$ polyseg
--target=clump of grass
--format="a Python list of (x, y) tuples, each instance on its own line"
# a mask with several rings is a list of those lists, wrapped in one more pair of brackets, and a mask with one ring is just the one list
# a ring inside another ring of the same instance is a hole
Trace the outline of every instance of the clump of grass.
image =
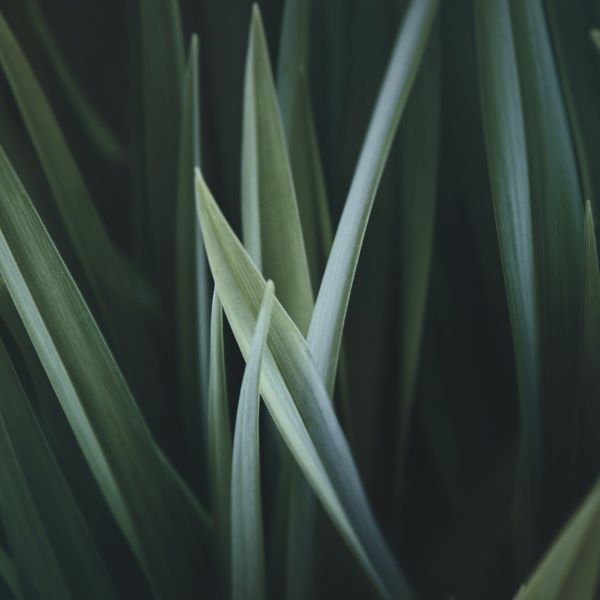
[(0, 594), (8, 598), (438, 598), (595, 598), (600, 570), (599, 414), (600, 284), (594, 215), (598, 208), (599, 107), (598, 15), (591, 2), (492, 0), (401, 0), (395, 3), (240, 2), (231, 10), (220, 3), (168, 0), (47, 6), (36, 0), (6, 3), (0, 18)]

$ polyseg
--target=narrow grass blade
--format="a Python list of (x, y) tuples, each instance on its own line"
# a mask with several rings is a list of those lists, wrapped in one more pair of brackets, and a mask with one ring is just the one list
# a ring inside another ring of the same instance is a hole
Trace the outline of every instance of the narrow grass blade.
[(177, 182), (177, 157), (184, 76), (184, 49), (178, 2), (174, 0), (139, 0), (142, 56), (141, 65), (144, 140), (145, 148), (145, 172), (147, 207), (152, 243), (153, 262), (156, 268), (167, 300), (172, 281), (175, 216), (174, 202), (170, 201)]
[(524, 562), (532, 551), (533, 523), (535, 500), (539, 484), (541, 456), (539, 414), (539, 359), (533, 231), (529, 190), (526, 141), (522, 110), (522, 104), (508, 1), (504, 0), (475, 3), (475, 18), (482, 115), (499, 244), (513, 337), (521, 417), (521, 469), (517, 491), (517, 517), (523, 521), (523, 527), (516, 526), (526, 540), (518, 546), (525, 557)]
[(232, 598), (239, 599), (258, 600), (265, 597), (265, 569), (260, 467), (259, 419), (260, 397), (260, 380), (264, 353), (274, 300), (274, 287), (272, 282), (268, 280), (258, 316), (242, 384), (237, 412), (233, 447), (231, 489), (231, 534), (232, 556)]
[(7, 588), (7, 592), (13, 595), (9, 598), (16, 598), (19, 600), (23, 597), (21, 591), (17, 571), (13, 561), (6, 553), (3, 548), (0, 547), (0, 577), (4, 582)]
[(246, 68), (242, 153), (242, 221), (245, 246), (265, 277), (271, 278), (277, 287), (279, 298), (300, 329), (305, 332), (308, 327), (313, 305), (312, 289), (290, 164), (273, 81), (264, 31), (258, 8), (255, 4), (252, 14)]
[(579, 369), (577, 418), (574, 439), (575, 450), (572, 471), (578, 491), (586, 488), (592, 482), (599, 470), (600, 442), (596, 426), (600, 418), (600, 375), (597, 368), (600, 363), (600, 272), (594, 222), (592, 212), (591, 204), (588, 200), (586, 204), (584, 231), (584, 255), (580, 341)]
[(353, 280), (366, 228), (379, 183), (396, 130), (414, 81), (429, 35), (440, 0), (413, 0), (408, 7), (398, 35), (361, 152), (351, 186), (335, 237), (316, 302), (308, 336), (308, 341), (315, 363), (322, 375), (327, 390), (332, 390), (335, 377), (344, 321)]
[[(346, 441), (333, 411), (329, 397), (303, 337), (280, 303), (276, 299), (262, 372), (261, 393), (274, 421), (292, 453), (343, 537), (382, 594), (387, 597), (411, 598), (408, 587), (384, 541), (375, 521)], [(223, 307), (242, 353), (248, 356), (257, 316), (266, 283), (224, 218), (199, 173), (197, 179), (197, 203), (208, 259)]]
[(208, 403), (208, 449), (211, 505), (214, 527), (214, 538), (219, 550), (220, 567), (225, 589), (229, 589), (230, 539), (231, 460), (232, 452), (232, 441), (228, 402), (226, 373), (224, 353), (222, 308), (216, 290), (213, 295), (210, 337), (210, 377)]
[(81, 88), (76, 78), (72, 73), (56, 39), (47, 22), (38, 0), (25, 0), (26, 8), (34, 30), (59, 82), (73, 112), (78, 119), (81, 126), (103, 157), (112, 162), (121, 162), (124, 158), (124, 149), (122, 144), (108, 124), (96, 110)]
[(398, 434), (398, 477), (401, 478), (405, 459), (419, 361), (432, 255), (436, 197), (440, 124), (440, 34), (437, 26), (430, 36), (430, 41), (406, 108), (406, 115), (399, 132), (401, 160), (400, 169), (400, 225), (401, 281), (400, 290), (401, 298), (400, 321), (401, 332), (400, 345), (400, 402)]
[(0, 148), (0, 272), (38, 354), (86, 459), (107, 502), (139, 562), (158, 593), (185, 597), (200, 590), (204, 572), (203, 541), (206, 535), (207, 524), (201, 510), (155, 444), (128, 388), (96, 324), (5, 155)]
[(210, 308), (208, 274), (202, 239), (195, 213), (194, 186), (194, 168), (200, 166), (200, 127), (198, 38), (194, 34), (190, 45), (183, 102), (178, 169), (178, 192), (176, 224), (176, 310), (178, 333), (178, 358), (181, 392), (183, 399), (182, 416), (188, 447), (195, 456), (191, 463), (197, 470), (199, 455), (205, 455), (208, 400)]
[(61, 598), (80, 597), (104, 599), (116, 598), (116, 593), (95, 544), (32, 410), (4, 344), (0, 340), (0, 479), (0, 514), (18, 565), (40, 595)]
[(581, 600), (592, 600), (597, 597), (597, 591), (600, 575), (600, 482), (597, 482), (545, 555), (529, 579), (516, 596), (514, 600), (560, 600), (574, 598)]
[(109, 329), (111, 340), (116, 346), (117, 353), (136, 389), (144, 390), (149, 399), (144, 398), (143, 409), (153, 424), (161, 420), (162, 415), (157, 415), (157, 405), (149, 400), (160, 387), (157, 377), (155, 347), (146, 322), (153, 296), (138, 272), (129, 266), (117, 252), (110, 239), (95, 207), (89, 191), (42, 89), (2, 14), (0, 14), (0, 62), (6, 74), (26, 126), (50, 186), (73, 247), (87, 280), (98, 302), (101, 314)]
[(6, 74), (33, 143), (51, 187), (74, 248), (92, 286), (102, 285), (113, 292), (128, 278), (122, 261), (112, 244), (94, 205), (93, 201), (57, 121), (39, 84), (27, 60), (4, 17), (0, 13), (0, 62)]
[(565, 441), (564, 427), (572, 428), (573, 416), (568, 398), (575, 384), (578, 343), (578, 329), (572, 325), (579, 322), (583, 237), (583, 204), (573, 146), (541, 0), (523, 2), (511, 0), (510, 9), (519, 76), (526, 137), (532, 223), (535, 252), (541, 357), (545, 432), (550, 434), (549, 443), (556, 447)]

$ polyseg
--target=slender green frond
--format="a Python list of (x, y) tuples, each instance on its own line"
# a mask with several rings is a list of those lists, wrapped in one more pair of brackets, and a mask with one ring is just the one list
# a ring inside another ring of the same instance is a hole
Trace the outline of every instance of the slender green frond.
[(0, 515), (19, 569), (42, 597), (62, 598), (81, 597), (103, 599), (116, 598), (116, 593), (94, 542), (33, 412), (4, 344), (0, 341)]
[(279, 298), (300, 329), (306, 333), (311, 316), (313, 301), (309, 271), (289, 159), (271, 71), (266, 40), (258, 7), (254, 6), (251, 22), (246, 67), (242, 152), (242, 220), (245, 246), (265, 277), (272, 278), (277, 288)]
[(272, 281), (268, 281), (257, 319), (256, 328), (252, 342), (241, 388), (235, 427), (231, 473), (231, 536), (232, 558), (232, 595), (233, 599), (259, 600), (265, 597), (265, 569), (261, 491), (259, 427), (260, 389), (261, 370), (274, 299), (274, 287)]
[(3, 151), (0, 150), (0, 271), (86, 459), (107, 502), (138, 560), (157, 591), (166, 594), (181, 593), (185, 595), (199, 589), (205, 573), (203, 542), (208, 526), (201, 510), (155, 444), (132, 396), (94, 320)]
[(315, 362), (328, 390), (332, 390), (336, 372), (344, 322), (355, 272), (370, 213), (396, 130), (408, 98), (429, 37), (429, 34), (440, 0), (411, 0), (399, 32), (360, 155), (346, 203), (339, 223), (316, 302), (308, 336), (308, 342)]
[(499, 245), (512, 329), (521, 415), (521, 464), (517, 492), (517, 517), (524, 520), (523, 527), (517, 527), (527, 542), (520, 543), (521, 551), (527, 558), (532, 551), (532, 520), (540, 474), (541, 448), (539, 414), (539, 352), (536, 282), (529, 175), (527, 165), (527, 151), (521, 97), (508, 0), (493, 0), (475, 3), (475, 18), (482, 115)]
[[(227, 383), (224, 353), (222, 308), (216, 290), (213, 295), (210, 337), (210, 369), (208, 407), (208, 449), (211, 502), (215, 540), (219, 549), (220, 566), (224, 580), (228, 581), (230, 558), (230, 497), (232, 441), (227, 391)], [(226, 589), (230, 588), (227, 582)]]

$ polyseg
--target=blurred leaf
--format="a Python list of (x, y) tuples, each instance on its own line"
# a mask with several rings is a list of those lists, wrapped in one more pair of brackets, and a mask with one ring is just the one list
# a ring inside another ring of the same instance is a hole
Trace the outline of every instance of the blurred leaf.
[(440, 39), (439, 28), (435, 27), (408, 102), (405, 117), (399, 131), (401, 160), (400, 169), (400, 212), (401, 298), (400, 320), (401, 328), (401, 354), (400, 377), (401, 387), (398, 434), (399, 464), (398, 477), (402, 479), (404, 467), (421, 347), (433, 246), (440, 126)]
[(175, 240), (175, 205), (172, 198), (177, 181), (177, 162), (185, 64), (183, 37), (177, 0), (140, 0), (142, 103), (145, 153), (146, 207), (152, 242), (152, 258), (167, 302), (172, 280)]
[(219, 550), (220, 566), (227, 590), (230, 589), (228, 582), (229, 565), (231, 556), (230, 551), (230, 498), (232, 441), (227, 392), (227, 383), (224, 353), (222, 308), (216, 290), (213, 295), (210, 337), (210, 374), (208, 404), (208, 449), (211, 504), (214, 526), (214, 537)]
[(597, 482), (584, 501), (563, 529), (529, 579), (516, 596), (514, 600), (535, 600), (543, 598), (545, 600), (568, 600), (576, 598), (580, 600), (592, 600), (597, 597), (597, 591), (600, 574), (600, 482)]
[[(119, 358), (125, 365), (135, 387), (144, 390), (148, 396), (159, 389), (154, 342), (144, 318), (152, 301), (151, 293), (136, 270), (126, 264), (113, 245), (97, 212), (90, 194), (48, 102), (25, 57), (3, 16), (0, 13), (0, 59), (33, 143), (53, 193), (63, 221), (87, 279), (99, 303), (102, 314), (116, 345)], [(161, 415), (157, 415), (158, 405), (144, 398), (143, 408), (153, 424), (161, 421)]]
[(577, 419), (574, 439), (575, 447), (572, 475), (576, 480), (578, 491), (582, 487), (586, 490), (599, 471), (600, 441), (597, 430), (597, 424), (600, 418), (600, 375), (597, 368), (600, 363), (600, 273), (594, 223), (590, 201), (586, 204), (584, 231), (584, 256), (582, 298), (582, 310), (580, 332), (579, 378), (577, 390)]
[(536, 278), (534, 260), (534, 248), (525, 132), (515, 50), (510, 18), (508, 0), (494, 0), (475, 3), (475, 19), (482, 113), (497, 231), (512, 329), (521, 415), (521, 469), (517, 484), (517, 516), (523, 526), (517, 526), (520, 542), (518, 547), (526, 562), (531, 554), (535, 527), (533, 510), (536, 506), (541, 466), (539, 407), (539, 371)]
[[(374, 519), (346, 441), (334, 414), (328, 394), (310, 356), (310, 352), (302, 335), (280, 304), (276, 300), (262, 373), (261, 392), (272, 417), (292, 453), (343, 537), (382, 594), (387, 597), (411, 598), (408, 587), (384, 541)], [(199, 216), (210, 266), (223, 307), (242, 353), (248, 357), (252, 335), (266, 282), (225, 220), (199, 173), (196, 184)]]
[(26, 0), (25, 4), (34, 30), (60, 84), (69, 103), (80, 124), (97, 148), (107, 160), (114, 162), (121, 162), (124, 158), (124, 148), (114, 133), (86, 96), (75, 76), (72, 73), (61, 51), (60, 47), (45, 18), (42, 10), (37, 0)]
[(511, 0), (510, 7), (519, 75), (526, 137), (532, 223), (534, 239), (541, 356), (544, 398), (544, 420), (551, 433), (549, 443), (556, 447), (564, 438), (564, 427), (573, 422), (572, 410), (564, 400), (569, 397), (574, 384), (576, 367), (578, 330), (574, 325), (579, 322), (582, 256), (583, 206), (574, 151), (541, 1), (533, 0), (526, 2)]
[(600, 30), (596, 29), (594, 29), (590, 31), (590, 37), (592, 41), (600, 53)]
[(94, 542), (56, 461), (46, 441), (15, 371), (4, 344), (0, 341), (0, 470), (2, 482), (0, 486), (0, 514), (19, 568), (40, 595), (56, 598), (82, 597), (103, 599), (117, 596)]
[(191, 463), (198, 470), (198, 453), (205, 454), (208, 405), (210, 309), (208, 274), (202, 239), (195, 213), (194, 188), (194, 168), (200, 166), (200, 133), (198, 37), (193, 35), (190, 46), (183, 101), (178, 169), (178, 186), (176, 234), (176, 289), (177, 301), (176, 310), (179, 352), (178, 359), (183, 407), (183, 425), (187, 435), (188, 448), (195, 456)]
[(203, 579), (205, 554), (202, 548), (208, 525), (200, 508), (153, 441), (127, 386), (96, 324), (5, 155), (0, 148), (0, 245), (0, 272), (23, 321), (87, 461), (105, 498), (147, 577), (159, 593), (186, 595), (198, 590)]
[(232, 598), (237, 599), (243, 598), (253, 600), (265, 597), (265, 569), (260, 467), (259, 421), (260, 395), (260, 381), (263, 358), (273, 305), (274, 295), (274, 287), (272, 282), (268, 280), (258, 316), (241, 388), (235, 427), (231, 473), (231, 533), (232, 555)]
[(265, 36), (259, 11), (255, 4), (251, 21), (246, 70), (242, 151), (242, 221), (245, 246), (265, 277), (273, 279), (282, 303), (300, 329), (305, 332), (309, 324), (313, 303), (311, 284), (297, 203), (287, 149), (271, 72)]
[(328, 390), (332, 390), (336, 372), (343, 327), (353, 280), (369, 216), (394, 135), (414, 81), (428, 38), (439, 0), (412, 0), (401, 25), (358, 162), (351, 186), (335, 237), (316, 302), (308, 336), (308, 343), (315, 362)]

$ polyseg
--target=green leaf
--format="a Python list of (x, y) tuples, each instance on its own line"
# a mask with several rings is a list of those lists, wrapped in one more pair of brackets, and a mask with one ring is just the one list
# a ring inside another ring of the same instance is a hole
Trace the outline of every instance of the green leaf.
[(175, 222), (175, 208), (171, 199), (177, 182), (177, 153), (179, 145), (179, 132), (184, 80), (184, 43), (177, 0), (139, 0), (140, 15), (142, 102), (143, 119), (146, 198), (152, 245), (152, 258), (165, 294), (169, 292), (172, 276)]
[(51, 188), (76, 253), (95, 292), (102, 298), (105, 293), (114, 293), (123, 285), (130, 289), (122, 258), (118, 255), (97, 212), (90, 194), (67, 144), (66, 140), (42, 90), (25, 56), (2, 14), (0, 14), (0, 60)]
[(600, 480), (594, 486), (545, 555), (529, 579), (516, 596), (514, 600), (535, 600), (543, 598), (549, 600), (567, 600), (573, 598), (580, 600), (592, 600), (597, 597), (597, 590), (600, 574)]
[(590, 38), (593, 43), (600, 53), (600, 30), (596, 29), (592, 29), (590, 32)]
[(205, 555), (202, 547), (208, 525), (200, 508), (155, 444), (128, 388), (97, 326), (2, 149), (0, 150), (0, 271), (84, 455), (111, 510), (148, 578), (159, 594), (185, 596), (199, 592), (203, 580)]
[(399, 132), (401, 160), (400, 169), (400, 243), (401, 265), (400, 354), (401, 358), (400, 373), (401, 388), (398, 435), (398, 443), (400, 467), (397, 476), (402, 477), (409, 432), (421, 346), (430, 271), (432, 262), (440, 128), (440, 35), (437, 27), (433, 32), (406, 108), (406, 115)]
[(272, 281), (268, 281), (261, 305), (242, 383), (235, 425), (231, 474), (231, 534), (232, 556), (232, 598), (237, 599), (259, 599), (265, 597), (265, 569), (260, 469), (259, 418), (260, 398), (260, 383), (263, 358), (274, 300), (274, 287)]
[(207, 452), (204, 447), (206, 436), (208, 404), (210, 309), (208, 274), (202, 239), (195, 213), (194, 186), (194, 168), (200, 166), (200, 127), (198, 38), (194, 35), (191, 40), (187, 67), (180, 132), (176, 238), (176, 311), (178, 334), (178, 360), (183, 409), (183, 427), (186, 432), (188, 447), (195, 457), (190, 463), (198, 469), (198, 454)]
[(579, 322), (582, 259), (583, 205), (574, 150), (541, 0), (533, 0), (526, 2), (511, 0), (510, 8), (519, 76), (526, 137), (532, 225), (533, 229), (544, 407), (544, 418), (546, 433), (550, 433), (549, 443), (556, 447), (565, 440), (564, 427), (572, 427), (573, 415), (570, 403), (564, 401), (570, 396), (575, 381), (578, 344), (578, 331), (574, 324)]
[(145, 392), (143, 408), (153, 424), (161, 421), (163, 415), (157, 414), (157, 405), (151, 402), (152, 396), (160, 387), (157, 377), (155, 346), (145, 321), (152, 295), (137, 271), (128, 266), (113, 245), (98, 214), (89, 191), (42, 89), (2, 14), (0, 14), (0, 60), (49, 183), (75, 252), (98, 303), (117, 349), (117, 353), (134, 385)]
[(94, 542), (33, 412), (4, 344), (0, 341), (0, 488), (0, 514), (19, 568), (40, 595), (55, 598), (83, 597), (90, 598), (116, 598), (116, 594)]
[[(276, 299), (262, 372), (261, 392), (271, 415), (290, 450), (338, 529), (378, 589), (386, 597), (407, 598), (411, 596), (407, 585), (384, 541), (375, 521), (346, 441), (333, 411), (330, 400), (304, 338), (280, 303)], [(266, 285), (264, 279), (227, 223), (198, 171), (196, 186), (199, 216), (210, 266), (223, 307), (243, 355), (248, 356), (257, 316)]]
[(539, 481), (541, 456), (539, 414), (539, 369), (536, 279), (534, 260), (534, 248), (525, 132), (514, 42), (507, 0), (475, 2), (475, 17), (482, 114), (497, 231), (513, 337), (521, 417), (521, 471), (518, 492), (518, 515), (524, 522), (521, 535), (526, 537), (519, 548), (526, 558), (532, 551), (531, 528), (536, 528), (531, 523)]
[(579, 377), (577, 392), (577, 419), (574, 439), (575, 449), (572, 476), (578, 476), (577, 487), (587, 486), (595, 478), (599, 468), (600, 444), (596, 426), (600, 417), (600, 375), (597, 368), (600, 363), (600, 272), (594, 222), (592, 213), (591, 202), (586, 203), (584, 231), (584, 255), (581, 322), (580, 332)]
[(244, 98), (242, 157), (242, 221), (245, 246), (265, 277), (272, 279), (276, 285), (281, 301), (302, 332), (307, 330), (313, 306), (311, 283), (289, 159), (272, 76), (264, 31), (258, 7), (253, 7), (248, 46)]
[(332, 247), (316, 302), (308, 336), (308, 343), (316, 365), (329, 391), (333, 389), (344, 322), (355, 272), (371, 209), (397, 127), (412, 88), (440, 0), (412, 0), (400, 28), (362, 149)]
[[(208, 406), (208, 449), (211, 504), (214, 526), (214, 536), (218, 549), (223, 580), (228, 581), (230, 557), (230, 498), (232, 441), (227, 392), (227, 383), (224, 353), (222, 308), (216, 290), (213, 295), (210, 335), (210, 368)], [(227, 583), (224, 589), (230, 589)]]

